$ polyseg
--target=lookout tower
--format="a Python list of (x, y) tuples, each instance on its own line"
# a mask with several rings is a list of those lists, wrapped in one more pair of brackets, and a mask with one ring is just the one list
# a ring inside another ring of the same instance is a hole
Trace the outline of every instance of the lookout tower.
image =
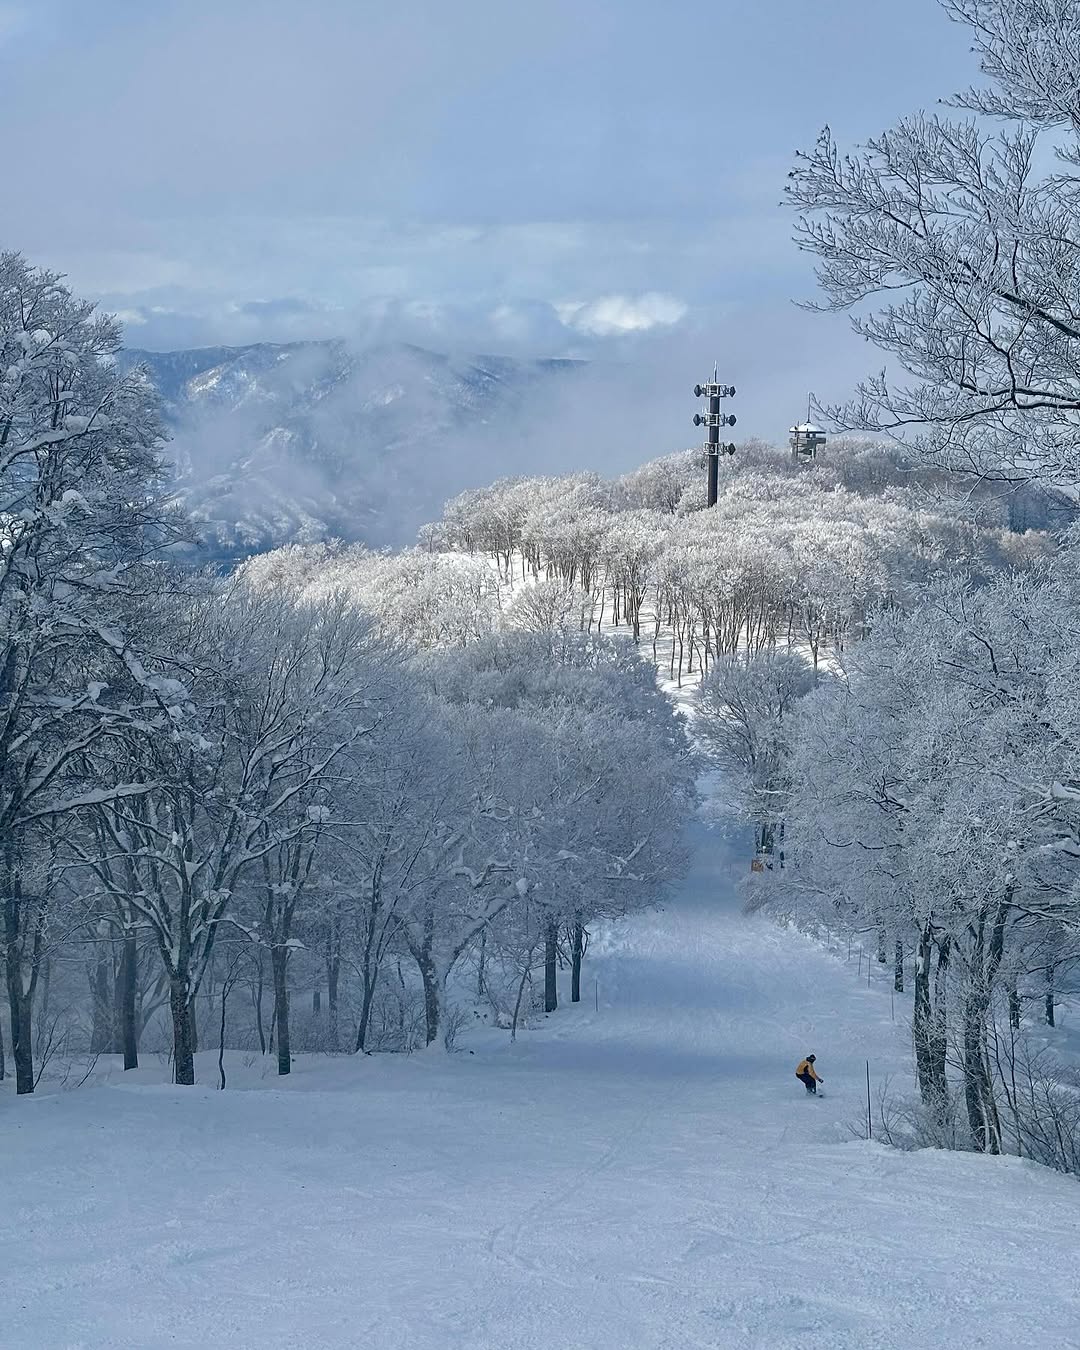
[(808, 399), (807, 418), (803, 424), (797, 424), (789, 429), (790, 444), (793, 461), (797, 464), (810, 464), (816, 459), (818, 452), (824, 448), (827, 438), (825, 433), (810, 421), (810, 399)]

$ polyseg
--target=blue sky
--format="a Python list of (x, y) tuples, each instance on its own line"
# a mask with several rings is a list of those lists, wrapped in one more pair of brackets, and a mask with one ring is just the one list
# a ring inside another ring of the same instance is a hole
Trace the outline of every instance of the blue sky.
[(790, 242), (791, 220), (779, 204), (795, 148), (810, 145), (823, 122), (855, 141), (970, 81), (974, 73), (965, 38), (932, 0), (732, 3), (696, 0), (308, 0), (100, 0), (0, 1), (0, 123), (5, 129), (4, 244), (67, 273), (73, 286), (126, 316), (131, 345), (164, 347), (347, 334), (365, 342), (405, 337), (434, 347), (588, 356), (693, 381), (714, 358), (757, 394), (746, 407), (755, 431), (789, 422), (806, 388), (837, 398), (876, 357), (848, 335), (844, 320), (803, 315), (789, 301), (813, 292), (808, 265)]

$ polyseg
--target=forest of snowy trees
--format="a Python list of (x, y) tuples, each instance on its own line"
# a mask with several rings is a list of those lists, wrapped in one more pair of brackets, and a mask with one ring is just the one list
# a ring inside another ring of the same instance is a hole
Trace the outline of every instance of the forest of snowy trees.
[[(359, 607), (364, 595), (330, 583), (311, 595), (278, 559), (256, 560), (232, 579), (190, 573), (164, 560), (189, 528), (164, 500), (155, 399), (139, 374), (121, 374), (109, 359), (120, 341), (117, 326), (72, 297), (58, 279), (9, 254), (0, 269), (0, 341), (3, 401), (0, 762), (5, 972), (9, 1019), (0, 1047), (0, 1074), (12, 1058), (19, 1093), (31, 1092), (49, 1060), (117, 1052), (134, 1068), (144, 1039), (171, 1055), (176, 1083), (193, 1083), (198, 1045), (274, 1047), (281, 1073), (289, 1071), (294, 1025), (309, 1049), (408, 1048), (451, 1041), (459, 1013), (446, 996), (452, 980), (467, 981), (475, 1003), (512, 1029), (532, 1006), (533, 975), (544, 969), (543, 1007), (556, 1006), (555, 963), (570, 961), (576, 999), (590, 922), (654, 903), (679, 872), (678, 827), (690, 797), (691, 772), (681, 727), (648, 666), (627, 641), (543, 626), (502, 634), (470, 617), (457, 578), (440, 592), (404, 583), (396, 625)], [(307, 997), (302, 1019), (290, 1015), (290, 993), (300, 987)]]
[[(756, 864), (748, 899), (818, 932), (845, 932), (870, 945), (900, 990), (914, 989), (914, 1049), (922, 1108), (904, 1123), (897, 1103), (882, 1104), (893, 1137), (997, 1151), (1006, 1148), (1071, 1171), (1080, 1163), (1076, 1084), (1051, 1055), (1037, 1028), (1054, 1025), (1056, 1000), (1074, 997), (1080, 951), (1075, 704), (1080, 686), (1080, 538), (1074, 530), (1009, 530), (1009, 512), (1059, 526), (1071, 513), (1066, 499), (1042, 492), (949, 496), (936, 473), (851, 439), (814, 467), (797, 470), (781, 452), (748, 445), (709, 512), (700, 509), (701, 466), (694, 454), (669, 457), (613, 483), (589, 477), (509, 481), (456, 498), (426, 540), (447, 550), (387, 557), (346, 550), (317, 560), (317, 586), (350, 585), (394, 628), (467, 646), (473, 633), (521, 624), (629, 631), (675, 682), (701, 679), (691, 706), (698, 739), (727, 765), (739, 811), (755, 831)], [(454, 596), (453, 604), (401, 604), (401, 593)]]
[[(0, 894), (7, 1016), (0, 1016), (0, 1072), (28, 1094), (47, 1070), (82, 1077), (101, 1054), (168, 1056), (176, 1084), (194, 1084), (198, 1049), (240, 1050), (273, 1056), (285, 1075), (296, 1051), (351, 1052), (451, 1047), (463, 1021), (480, 1018), (509, 1032), (558, 1006), (558, 969), (568, 967), (574, 1001), (594, 925), (658, 903), (685, 866), (680, 837), (703, 756), (727, 769), (731, 801), (754, 839), (747, 903), (814, 932), (856, 934), (913, 1000), (912, 1044), (919, 1103), (881, 1099), (881, 1126), (894, 1141), (1012, 1153), (1080, 1173), (1080, 1079), (1055, 1057), (1051, 1028), (1080, 980), (1080, 528), (1074, 524), (1080, 406), (1076, 183), (1080, 54), (1050, 5), (1021, 23), (1008, 5), (956, 0), (946, 7), (973, 29), (988, 83), (956, 100), (976, 121), (915, 118), (847, 156), (827, 131), (791, 175), (803, 247), (818, 256), (824, 307), (842, 310), (912, 378), (907, 388), (875, 376), (829, 418), (844, 431), (812, 465), (752, 440), (723, 469), (717, 506), (705, 509), (702, 452), (667, 455), (620, 477), (523, 475), (462, 493), (401, 553), (323, 542), (253, 557), (226, 578), (169, 561), (194, 528), (169, 501), (157, 399), (142, 373), (119, 367), (120, 328), (16, 253), (0, 258)], [(1048, 129), (1063, 136), (1057, 173), (1040, 174), (1037, 136)], [(658, 685), (657, 671), (686, 695), (686, 718)]]
[(612, 481), (590, 474), (505, 480), (455, 498), (413, 549), (394, 554), (332, 544), (288, 547), (252, 558), (230, 577), (204, 575), (164, 561), (191, 529), (164, 498), (153, 391), (109, 362), (119, 336), (51, 276), (10, 255), (4, 260), (5, 462), (4, 952), (9, 1015), (0, 1047), (24, 1093), (49, 1069), (79, 1079), (101, 1054), (167, 1054), (177, 1083), (194, 1083), (197, 1048), (272, 1054), (285, 1074), (296, 1051), (357, 1052), (451, 1045), (463, 1017), (516, 1030), (538, 1011), (555, 1011), (562, 964), (578, 1000), (591, 925), (656, 903), (678, 878), (697, 756), (656, 672), (688, 692), (696, 744), (728, 767), (731, 800), (755, 834), (749, 901), (810, 927), (859, 935), (915, 997), (913, 1036), (921, 1108), (883, 1103), (896, 1138), (1018, 1152), (1076, 1170), (1075, 1095), (1031, 1027), (1050, 1023), (1075, 982), (1080, 905), (1073, 877), (1080, 844), (1073, 707), (1080, 684), (1080, 542), (1066, 528), (1072, 504), (1049, 485), (970, 484), (882, 442), (843, 436), (811, 467), (761, 443), (745, 442), (705, 511), (701, 452), (672, 454)]

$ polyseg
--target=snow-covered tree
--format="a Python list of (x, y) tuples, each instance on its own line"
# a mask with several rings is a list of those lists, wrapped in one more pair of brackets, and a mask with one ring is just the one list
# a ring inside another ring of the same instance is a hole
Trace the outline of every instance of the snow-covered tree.
[(139, 795), (94, 809), (94, 821), (112, 846), (105, 857), (83, 847), (79, 856), (102, 887), (134, 910), (152, 934), (169, 984), (176, 1083), (194, 1083), (195, 1001), (210, 964), (222, 924), (259, 928), (241, 908), (242, 887), (260, 867), (262, 938), (271, 950), (280, 1040), (288, 1056), (286, 969), (292, 945), (291, 926), (297, 899), (309, 877), (319, 839), (332, 813), (331, 776), (339, 770), (345, 752), (370, 731), (390, 693), (379, 673), (384, 656), (372, 644), (368, 622), (342, 597), (308, 604), (238, 583), (223, 593), (215, 589), (180, 613), (193, 668), (172, 728), (140, 727), (127, 743), (127, 756), (97, 763), (101, 781), (134, 779), (143, 788)]
[(387, 958), (403, 949), (405, 927), (446, 879), (444, 850), (450, 827), (460, 822), (468, 809), (467, 784), (455, 776), (458, 766), (453, 728), (444, 706), (418, 688), (403, 671), (395, 703), (357, 753), (349, 756), (349, 770), (335, 795), (339, 819), (329, 826), (332, 837), (321, 864), (334, 870), (341, 896), (339, 907), (342, 949), (359, 982), (359, 1005), (354, 1044), (357, 1051), (367, 1050), (378, 987)]
[(570, 930), (574, 994), (578, 994), (586, 925), (654, 902), (680, 866), (679, 831), (691, 797), (690, 767), (681, 724), (657, 688), (654, 668), (642, 661), (632, 643), (591, 633), (509, 634), (441, 658), (432, 671), (442, 697), (469, 706), (504, 710), (497, 723), (509, 738), (521, 737), (528, 760), (515, 771), (504, 839), (529, 908), (518, 906), (512, 937), (521, 950), (535, 951), (539, 932), (545, 957), (545, 1007), (554, 1010), (558, 931), (562, 925)]
[(748, 659), (730, 656), (718, 658), (704, 679), (698, 696), (696, 726), (708, 745), (715, 749), (727, 770), (743, 782), (743, 813), (755, 822), (758, 852), (771, 858), (782, 845), (783, 822), (790, 788), (787, 763), (793, 739), (791, 723), (798, 704), (814, 685), (814, 671), (797, 652), (781, 648)]
[(86, 801), (118, 800), (146, 790), (137, 780), (117, 779), (104, 791), (83, 773), (82, 761), (143, 717), (160, 717), (171, 690), (148, 675), (138, 652), (159, 642), (143, 621), (147, 596), (163, 587), (164, 572), (149, 561), (175, 535), (178, 523), (164, 503), (159, 426), (154, 396), (139, 373), (121, 374), (111, 360), (120, 345), (119, 326), (74, 297), (55, 274), (35, 269), (16, 253), (0, 256), (0, 882), (7, 985), (18, 1092), (33, 1090), (32, 1013), (46, 899), (36, 859), (50, 851), (48, 836), (64, 818)]
[(527, 632), (542, 633), (585, 628), (590, 625), (593, 609), (592, 598), (576, 587), (557, 577), (543, 577), (518, 591), (505, 612), (506, 627)]
[(1076, 960), (1079, 929), (1076, 792), (1080, 747), (1072, 703), (1080, 652), (1075, 586), (1066, 566), (1059, 576), (1004, 577), (988, 588), (941, 582), (910, 616), (896, 611), (875, 615), (871, 640), (849, 652), (845, 681), (830, 681), (804, 701), (792, 756), (788, 838), (797, 863), (786, 884), (819, 901), (823, 917), (879, 934), (878, 957), (885, 961), (887, 934), (897, 943), (897, 975), (902, 978), (903, 950), (914, 953), (914, 1049), (922, 1100), (939, 1131), (950, 1104), (949, 1069), (955, 1051), (970, 1146), (999, 1152), (1006, 1137), (1000, 1109), (1004, 1087), (992, 1051), (998, 1014), (1019, 1028), (1022, 1004), (1042, 1004), (1049, 973)]
[(295, 546), (251, 558), (239, 573), (258, 587), (282, 585), (311, 599), (345, 593), (372, 616), (383, 636), (414, 647), (463, 646), (492, 632), (497, 627), (499, 612), (498, 578), (492, 569), (480, 558), (410, 549), (395, 554), (372, 552), (361, 546), (347, 548), (318, 545), (301, 548)]
[(1080, 43), (1080, 13), (1074, 0), (942, 0), (946, 14), (969, 28), (984, 80), (950, 101), (965, 117), (917, 113), (847, 154), (827, 127), (790, 176), (789, 199), (802, 216), (797, 242), (819, 259), (818, 277), (828, 309), (853, 311), (855, 329), (892, 357), (903, 374), (897, 379), (884, 372), (862, 384), (849, 406), (827, 410), (843, 426), (900, 433), (913, 428), (912, 445), (950, 468), (979, 474), (1073, 484), (1080, 476), (1080, 216), (1076, 199), (1080, 158)]

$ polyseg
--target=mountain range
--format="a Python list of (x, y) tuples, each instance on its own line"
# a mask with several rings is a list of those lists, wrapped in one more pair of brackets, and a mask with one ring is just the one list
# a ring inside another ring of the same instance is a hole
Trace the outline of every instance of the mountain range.
[(515, 427), (535, 415), (572, 380), (581, 363), (570, 360), (523, 360), (484, 356), (453, 357), (403, 343), (358, 350), (342, 339), (162, 352), (128, 349), (121, 357), (125, 366), (142, 365), (161, 395), (178, 489), (200, 530), (209, 560), (223, 562), (289, 542), (338, 538), (381, 546), (410, 542), (420, 524), (438, 516), (443, 500), (466, 486), (527, 469), (514, 459)]

